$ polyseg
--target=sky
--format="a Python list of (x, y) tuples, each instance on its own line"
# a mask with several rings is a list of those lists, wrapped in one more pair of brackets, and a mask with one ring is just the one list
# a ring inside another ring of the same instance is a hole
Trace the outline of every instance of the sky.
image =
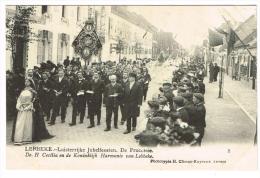
[(256, 13), (256, 6), (128, 6), (128, 9), (137, 13), (144, 16), (148, 21), (160, 30), (172, 32), (174, 38), (176, 35), (176, 41), (180, 43), (184, 48), (189, 49), (195, 45), (201, 45), (203, 40), (207, 39), (208, 33), (208, 29), (220, 26), (221, 24), (225, 22), (221, 15), (222, 13), (225, 17), (233, 22), (242, 22), (246, 20), (249, 16)]

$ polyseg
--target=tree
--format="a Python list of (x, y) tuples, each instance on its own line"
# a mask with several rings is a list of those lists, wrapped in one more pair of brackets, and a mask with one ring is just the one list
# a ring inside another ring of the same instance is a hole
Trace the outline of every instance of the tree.
[[(35, 34), (30, 26), (31, 24), (36, 23), (36, 21), (33, 17), (35, 16), (35, 7), (33, 6), (16, 6), (16, 13), (12, 16), (7, 17), (6, 22), (6, 46), (7, 50), (11, 51), (11, 54), (13, 62), (13, 69), (14, 71), (18, 70), (23, 67), (24, 60), (25, 60), (27, 61), (28, 60), (27, 53), (28, 48), (28, 43), (29, 43), (38, 39), (38, 34)], [(26, 55), (25, 59), (24, 58), (24, 49), (26, 49)]]

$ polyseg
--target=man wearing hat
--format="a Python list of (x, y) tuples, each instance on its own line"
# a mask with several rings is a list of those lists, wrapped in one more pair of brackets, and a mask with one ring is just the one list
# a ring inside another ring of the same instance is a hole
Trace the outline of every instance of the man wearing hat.
[(90, 121), (90, 126), (87, 127), (90, 128), (95, 127), (94, 116), (97, 115), (97, 125), (100, 125), (101, 115), (102, 97), (105, 87), (104, 81), (100, 79), (100, 76), (98, 72), (95, 72), (93, 76), (93, 78), (91, 82), (90, 81), (91, 91), (90, 89), (87, 93), (88, 102), (87, 100), (88, 105)]
[(174, 106), (176, 110), (179, 114), (179, 115), (183, 122), (184, 122), (188, 123), (189, 121), (189, 116), (187, 111), (184, 107), (184, 100), (182, 96), (175, 96), (177, 97), (173, 97), (173, 100)]
[(195, 105), (195, 110), (194, 117), (193, 115), (191, 122), (190, 120), (190, 125), (194, 126), (196, 130), (200, 135), (198, 139), (197, 139), (199, 147), (201, 144), (201, 142), (204, 135), (204, 130), (206, 126), (206, 122), (205, 120), (206, 114), (206, 110), (204, 104), (204, 95), (200, 93), (194, 93), (193, 96), (193, 101)]
[[(120, 103), (121, 118), (122, 116), (120, 124), (123, 125), (126, 120), (126, 115), (124, 103), (123, 101), (124, 97), (122, 97), (122, 99)], [(128, 73), (126, 72), (124, 72), (122, 76), (122, 81), (121, 79), (120, 83), (121, 84), (123, 91), (127, 85), (128, 86), (129, 81), (128, 77)]]
[[(124, 105), (126, 114), (127, 124), (127, 130), (123, 133), (126, 134), (136, 130), (137, 120), (138, 115), (139, 117), (140, 107), (142, 103), (142, 98), (143, 94), (142, 92), (142, 88), (138, 82), (136, 80), (136, 74), (134, 73), (129, 73), (129, 81), (125, 87), (124, 90)], [(132, 126), (132, 130), (131, 128)]]

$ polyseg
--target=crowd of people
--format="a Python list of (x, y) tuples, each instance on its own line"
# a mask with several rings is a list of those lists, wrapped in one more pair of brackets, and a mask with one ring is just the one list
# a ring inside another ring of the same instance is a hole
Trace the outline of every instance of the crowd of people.
[(206, 109), (204, 105), (205, 84), (203, 83), (205, 75), (204, 64), (191, 62), (186, 64), (182, 64), (177, 68), (174, 69), (172, 79), (171, 81), (164, 81), (162, 87), (159, 88), (159, 93), (154, 95), (153, 100), (148, 101), (149, 107), (146, 116), (148, 119), (146, 129), (135, 137), (139, 142), (140, 145), (147, 146), (167, 145), (172, 146), (187, 144), (200, 146), (204, 135), (204, 130), (206, 126)]
[[(110, 131), (111, 127), (112, 113), (114, 116), (113, 123), (116, 130), (118, 127), (118, 122), (122, 125), (126, 124), (126, 129), (124, 135), (136, 130), (137, 118), (140, 114), (140, 108), (142, 104), (146, 99), (149, 83), (151, 80), (146, 64), (151, 60), (147, 59), (131, 61), (122, 58), (118, 63), (110, 61), (81, 66), (79, 59), (72, 59), (66, 58), (62, 64), (55, 64), (49, 61), (26, 71), (20, 69), (13, 73), (7, 70), (7, 117), (14, 117), (12, 140), (14, 143), (19, 145), (53, 137), (46, 128), (45, 121), (48, 121), (49, 126), (55, 125), (57, 116), (60, 116), (60, 122), (64, 124), (67, 117), (67, 110), (68, 106), (72, 105), (72, 117), (69, 126), (74, 127), (77, 123), (77, 117), (79, 116), (79, 124), (81, 124), (89, 118), (88, 128), (92, 128), (101, 124), (102, 106), (106, 107), (106, 111), (105, 115), (106, 121), (106, 129), (103, 131)], [(118, 115), (119, 107), (122, 115), (120, 122), (118, 120)]]
[(218, 72), (219, 74), (220, 68), (217, 63), (210, 62), (209, 67), (209, 83), (216, 82), (217, 82)]

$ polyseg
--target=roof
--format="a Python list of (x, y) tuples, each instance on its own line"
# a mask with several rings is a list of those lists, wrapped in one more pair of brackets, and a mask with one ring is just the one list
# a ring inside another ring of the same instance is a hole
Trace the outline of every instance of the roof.
[(128, 11), (126, 7), (124, 6), (111, 6), (111, 11), (112, 13), (121, 17), (133, 24), (153, 33), (158, 31), (157, 28), (150, 23), (142, 16), (133, 12)]

